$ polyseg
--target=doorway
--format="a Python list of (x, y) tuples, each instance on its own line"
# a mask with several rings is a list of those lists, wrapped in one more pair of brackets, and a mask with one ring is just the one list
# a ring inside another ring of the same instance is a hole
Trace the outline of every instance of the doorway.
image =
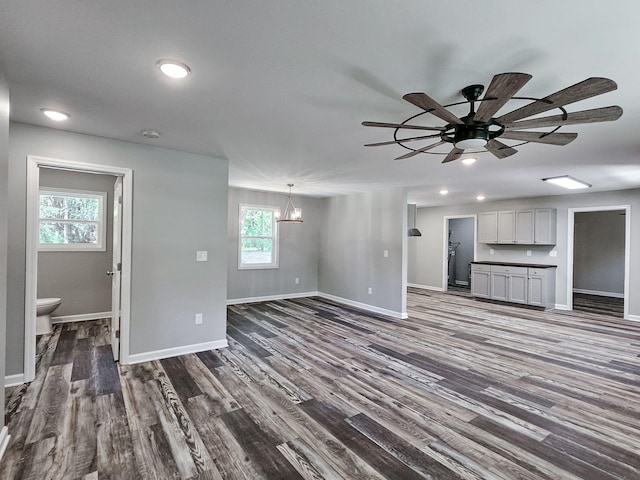
[(470, 280), (471, 262), (473, 262), (476, 256), (476, 215), (469, 216), (453, 216), (445, 217), (443, 253), (444, 260), (443, 265), (443, 291), (453, 291), (470, 292)]
[(628, 289), (630, 241), (630, 205), (617, 206), (574, 208), (568, 210), (567, 305), (569, 310), (578, 310), (615, 316), (628, 319), (629, 293)]
[[(113, 211), (119, 215), (121, 228), (117, 231), (118, 241), (113, 234), (114, 244), (114, 253), (112, 257), (112, 268), (103, 273), (112, 277), (117, 277), (117, 282), (113, 278), (112, 285), (112, 293), (116, 287), (120, 296), (117, 307), (113, 301), (118, 295), (113, 295), (109, 307), (111, 319), (111, 334), (114, 350), (114, 358), (117, 359), (119, 354), (121, 363), (128, 363), (129, 344), (130, 293), (131, 271), (132, 194), (132, 169), (98, 165), (39, 157), (27, 156), (27, 216), (26, 249), (25, 310), (25, 335), (24, 382), (32, 381), (35, 377), (36, 335), (36, 301), (38, 290), (39, 211), (39, 190), (41, 169), (50, 169), (88, 174), (109, 175), (115, 177)], [(115, 192), (120, 185), (120, 193)], [(121, 255), (116, 255), (116, 247)], [(114, 221), (114, 233), (116, 230)]]

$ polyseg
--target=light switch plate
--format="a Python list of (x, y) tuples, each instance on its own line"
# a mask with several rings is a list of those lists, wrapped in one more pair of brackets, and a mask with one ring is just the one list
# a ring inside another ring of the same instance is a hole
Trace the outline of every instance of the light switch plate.
[(531, 250), (527, 250), (526, 253), (526, 255), (530, 257), (531, 255), (532, 257), (532, 252)]
[(389, 256), (389, 251), (385, 249), (383, 252), (383, 254), (385, 258)]
[(208, 252), (206, 251), (197, 251), (197, 253), (196, 258), (197, 262), (206, 262), (208, 259)]
[(203, 315), (202, 313), (198, 313), (196, 314), (195, 315), (195, 324), (202, 324), (203, 322)]

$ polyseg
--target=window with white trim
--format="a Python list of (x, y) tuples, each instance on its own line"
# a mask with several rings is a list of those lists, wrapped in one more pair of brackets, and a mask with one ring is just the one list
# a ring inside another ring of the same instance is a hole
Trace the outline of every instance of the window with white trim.
[(280, 210), (276, 207), (240, 204), (239, 232), (238, 269), (255, 269), (278, 268), (278, 256), (277, 217)]
[(106, 251), (106, 206), (107, 196), (106, 192), (92, 192), (66, 189), (42, 188), (39, 192), (39, 250), (48, 251)]

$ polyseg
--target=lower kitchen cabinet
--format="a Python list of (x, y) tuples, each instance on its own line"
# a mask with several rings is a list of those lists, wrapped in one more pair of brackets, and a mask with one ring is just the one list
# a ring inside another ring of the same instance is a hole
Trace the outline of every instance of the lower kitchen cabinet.
[(491, 267), (486, 265), (472, 265), (471, 276), (471, 292), (473, 296), (484, 298), (491, 298)]
[(555, 308), (555, 266), (536, 266), (500, 264), (472, 263), (471, 274), (471, 292), (473, 296), (508, 302), (540, 306), (547, 308)]

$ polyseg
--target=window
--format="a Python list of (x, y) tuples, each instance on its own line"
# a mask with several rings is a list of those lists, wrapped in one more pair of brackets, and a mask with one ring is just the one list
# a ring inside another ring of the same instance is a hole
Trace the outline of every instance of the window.
[(60, 190), (50, 189), (41, 189), (39, 193), (39, 249), (49, 251), (106, 251), (106, 209), (105, 205), (107, 194), (103, 192), (90, 192), (70, 190)]
[(277, 224), (276, 219), (280, 208), (265, 206), (246, 205), (240, 204), (239, 251), (238, 269), (278, 268), (277, 241)]

